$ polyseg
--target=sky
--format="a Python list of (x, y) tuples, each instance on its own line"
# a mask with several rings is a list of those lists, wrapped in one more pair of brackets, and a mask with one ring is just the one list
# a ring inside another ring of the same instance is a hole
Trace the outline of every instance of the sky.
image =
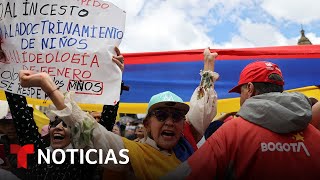
[(134, 52), (146, 52), (197, 49), (202, 49), (206, 47), (215, 48), (241, 48), (256, 47), (277, 46), (296, 45), (300, 35), (301, 25), (302, 25), (306, 35), (313, 44), (320, 44), (320, 12), (319, 14), (320, 1), (310, 0), (207, 0), (107, 0), (114, 4), (127, 12), (126, 17), (126, 24), (125, 35), (120, 46), (121, 51), (125, 53)]

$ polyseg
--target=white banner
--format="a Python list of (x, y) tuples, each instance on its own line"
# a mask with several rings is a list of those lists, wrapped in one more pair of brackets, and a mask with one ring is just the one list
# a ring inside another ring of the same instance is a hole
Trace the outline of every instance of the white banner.
[(101, 0), (5, 0), (0, 3), (0, 26), (1, 46), (7, 58), (0, 63), (0, 88), (6, 91), (34, 98), (43, 99), (47, 98), (44, 92), (39, 88), (22, 88), (19, 83), (18, 72), (23, 69), (38, 72), (47, 72), (53, 79), (62, 92), (71, 91), (75, 92), (76, 101), (80, 103), (99, 104), (107, 104), (112, 105), (119, 101), (122, 75), (121, 71), (112, 60), (112, 56), (116, 55), (114, 47), (119, 45), (124, 35), (126, 13), (111, 3)]

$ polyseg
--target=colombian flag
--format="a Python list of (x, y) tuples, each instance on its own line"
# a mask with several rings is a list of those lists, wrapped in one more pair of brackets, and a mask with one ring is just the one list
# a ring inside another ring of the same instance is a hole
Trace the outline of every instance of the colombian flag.
[[(285, 90), (298, 91), (310, 96), (320, 99), (320, 91), (318, 85), (320, 85), (320, 45), (309, 45), (307, 46), (291, 46), (238, 49), (212, 49), (211, 52), (217, 52), (219, 55), (215, 63), (215, 71), (220, 74), (220, 78), (215, 84), (215, 89), (218, 95), (218, 112), (225, 112), (238, 111), (240, 106), (239, 103), (239, 94), (235, 93), (228, 93), (229, 90), (237, 84), (242, 69), (248, 64), (255, 61), (270, 61), (277, 64), (282, 71), (285, 82)], [(119, 110), (123, 112), (142, 113), (146, 112), (147, 103), (152, 95), (164, 91), (169, 90), (177, 94), (185, 101), (189, 101), (194, 90), (198, 85), (200, 81), (200, 77), (199, 73), (203, 66), (203, 49), (198, 50), (179, 51), (163, 52), (145, 53), (125, 54), (125, 61), (126, 64), (123, 79), (125, 83), (130, 86), (130, 92), (124, 92), (121, 98), (122, 105)]]
[[(288, 46), (238, 49), (211, 49), (211, 52), (217, 52), (219, 55), (215, 63), (215, 71), (220, 74), (220, 78), (215, 84), (215, 89), (218, 95), (218, 113), (235, 111), (239, 111), (239, 94), (227, 92), (237, 84), (241, 70), (248, 64), (255, 61), (270, 61), (277, 64), (282, 71), (285, 82), (285, 90), (294, 91), (298, 91), (310, 96), (320, 99), (320, 92), (319, 88), (320, 82), (320, 45), (308, 45), (304, 46)], [(196, 50), (177, 51), (159, 52), (133, 53), (123, 54), (125, 58), (125, 69), (123, 75), (123, 80), (126, 85), (130, 86), (130, 91), (122, 93), (119, 113), (145, 113), (147, 108), (147, 103), (152, 95), (168, 90), (173, 92), (181, 97), (184, 101), (188, 102), (195, 88), (199, 85), (200, 79), (200, 71), (203, 67), (203, 48)], [(81, 106), (84, 110), (101, 111), (103, 105), (81, 104)], [(49, 102), (44, 103), (43, 100), (28, 99), (29, 103), (46, 106)], [(0, 93), (1, 99), (4, 99), (3, 94)]]

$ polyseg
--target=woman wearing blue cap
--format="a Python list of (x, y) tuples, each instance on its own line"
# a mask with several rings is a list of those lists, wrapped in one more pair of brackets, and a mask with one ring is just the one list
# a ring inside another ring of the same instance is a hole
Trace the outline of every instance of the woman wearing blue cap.
[[(134, 177), (138, 179), (157, 179), (178, 166), (181, 162), (185, 160), (186, 156), (177, 157), (175, 149), (180, 142), (183, 141), (183, 132), (186, 118), (193, 130), (201, 136), (209, 124), (216, 114), (216, 103), (217, 97), (214, 89), (214, 83), (218, 77), (218, 73), (214, 73), (214, 61), (217, 53), (210, 53), (210, 49), (205, 49), (204, 54), (204, 69), (201, 73), (201, 81), (200, 85), (193, 94), (190, 103), (190, 107), (178, 96), (171, 92), (167, 91), (152, 96), (148, 105), (147, 115), (144, 121), (144, 124), (148, 135), (142, 143), (131, 141), (116, 135), (108, 131), (98, 123), (88, 114), (84, 113), (72, 99), (69, 93), (64, 96), (56, 87), (49, 76), (45, 73), (33, 74), (28, 71), (20, 71), (20, 82), (23, 87), (39, 86), (49, 95), (55, 106), (50, 112), (58, 116), (72, 129), (77, 129), (77, 131), (71, 130), (73, 139), (72, 140), (76, 148), (88, 148), (101, 149), (105, 152), (112, 148), (114, 152), (119, 152), (122, 149), (128, 149), (130, 161), (128, 165), (108, 164), (105, 166), (121, 172), (125, 172), (127, 178)], [(184, 145), (177, 149), (183, 151), (182, 147), (188, 147), (187, 141)], [(116, 159), (122, 159), (118, 153), (116, 153)]]

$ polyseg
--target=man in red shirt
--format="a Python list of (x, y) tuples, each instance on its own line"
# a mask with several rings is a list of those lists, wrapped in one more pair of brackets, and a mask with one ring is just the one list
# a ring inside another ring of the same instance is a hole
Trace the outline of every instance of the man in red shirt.
[(204, 145), (174, 171), (165, 178), (188, 179), (320, 179), (320, 132), (316, 128), (309, 124), (312, 115), (310, 102), (303, 94), (283, 92), (283, 88), (284, 82), (281, 71), (275, 63), (261, 61), (252, 63), (246, 66), (240, 74), (240, 79), (237, 86), (229, 91), (240, 93), (240, 100), (241, 108), (237, 115), (239, 117), (225, 123), (208, 139)]

